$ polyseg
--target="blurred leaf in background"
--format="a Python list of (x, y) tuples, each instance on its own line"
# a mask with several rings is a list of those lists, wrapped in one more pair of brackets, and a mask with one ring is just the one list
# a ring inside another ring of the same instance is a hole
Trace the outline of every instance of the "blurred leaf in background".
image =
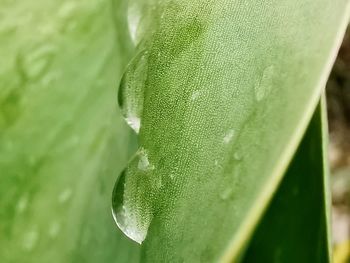
[(110, 196), (114, 181), (127, 160), (130, 134), (117, 109), (116, 102), (117, 83), (130, 53), (127, 31), (124, 21), (124, 2), (116, 1), (113, 6), (110, 0), (92, 1), (77, 0), (73, 1), (17, 1), (3, 0), (0, 4), (0, 177), (0, 262), (131, 262), (138, 258), (138, 248), (115, 228), (110, 209)]
[(333, 243), (335, 247), (334, 256), (334, 263), (350, 262), (350, 30), (348, 28), (330, 77), (327, 84), (327, 95), (330, 136), (330, 163), (332, 170), (332, 192), (333, 210), (332, 208)]

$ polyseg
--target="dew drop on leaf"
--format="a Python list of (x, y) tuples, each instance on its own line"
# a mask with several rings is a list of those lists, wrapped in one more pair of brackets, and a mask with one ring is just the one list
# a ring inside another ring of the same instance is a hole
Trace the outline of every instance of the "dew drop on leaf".
[(50, 237), (53, 238), (54, 238), (59, 234), (61, 227), (60, 223), (56, 221), (55, 221), (51, 223), (49, 228), (49, 232), (48, 232)]
[(24, 250), (30, 251), (33, 250), (37, 243), (39, 238), (39, 232), (37, 230), (33, 229), (32, 229), (24, 235), (22, 246)]
[(25, 194), (24, 196), (22, 196), (19, 200), (17, 204), (17, 207), (16, 208), (18, 213), (21, 213), (25, 211), (28, 205), (28, 198)]
[(193, 92), (191, 96), (191, 100), (194, 101), (198, 99), (200, 95), (200, 91), (198, 90), (197, 90)]
[(136, 206), (135, 208), (135, 203), (138, 197), (133, 195), (133, 199), (129, 199), (126, 187), (126, 175), (127, 171), (125, 169), (120, 176), (114, 188), (112, 202), (112, 211), (113, 217), (117, 225), (122, 232), (128, 237), (136, 242), (140, 244), (143, 242), (146, 237), (149, 225), (151, 220), (151, 216), (142, 216), (142, 214)]
[(58, 199), (59, 203), (63, 204), (67, 202), (71, 197), (72, 193), (72, 190), (68, 188), (64, 190), (59, 194)]
[(230, 143), (233, 138), (235, 131), (232, 129), (230, 129), (225, 135), (223, 139), (223, 142), (226, 144)]
[(137, 133), (139, 133), (140, 128), (141, 124), (140, 118), (138, 117), (132, 116), (128, 116), (130, 117), (126, 117), (125, 119), (128, 125)]
[(274, 73), (274, 66), (270, 66), (264, 69), (261, 79), (257, 80), (254, 87), (255, 91), (255, 96), (257, 101), (261, 101), (262, 100), (270, 93), (272, 86), (272, 80)]
[(153, 170), (154, 168), (154, 166), (150, 164), (148, 157), (147, 151), (142, 148), (138, 151), (138, 153), (137, 154), (139, 158), (138, 165), (138, 169), (140, 169), (142, 171), (146, 171)]
[(55, 47), (50, 45), (43, 45), (27, 52), (19, 54), (17, 62), (18, 62), (18, 70), (20, 74), (24, 79), (33, 81), (44, 76), (49, 67), (54, 55)]
[(228, 188), (226, 189), (220, 193), (220, 197), (222, 200), (226, 200), (230, 198), (231, 197), (233, 192), (232, 188)]
[(146, 79), (147, 73), (147, 64), (148, 56), (146, 51), (142, 51), (131, 61), (126, 70), (122, 78), (119, 89), (118, 100), (119, 105), (122, 111), (122, 113), (129, 126), (137, 133), (139, 132), (141, 124), (141, 119), (143, 108), (143, 97)]
[(65, 3), (64, 3), (58, 11), (58, 16), (62, 18), (66, 18), (72, 15), (77, 8), (77, 2), (73, 1), (69, 1)]
[(233, 156), (236, 161), (240, 161), (244, 158), (243, 157), (239, 152), (235, 152)]
[(131, 39), (135, 45), (137, 42), (137, 32), (141, 16), (140, 10), (139, 10), (135, 8), (129, 8), (128, 13), (128, 26), (129, 32)]

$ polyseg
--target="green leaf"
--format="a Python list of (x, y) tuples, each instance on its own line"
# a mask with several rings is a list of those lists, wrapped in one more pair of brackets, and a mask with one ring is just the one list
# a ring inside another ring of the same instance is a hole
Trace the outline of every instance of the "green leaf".
[(326, 0), (286, 1), (268, 0), (256, 2), (252, 1), (177, 1), (135, 1), (133, 12), (142, 16), (131, 19), (131, 28), (138, 24), (134, 38), (137, 45), (137, 54), (130, 63), (122, 79), (119, 101), (124, 116), (139, 135), (139, 149), (116, 184), (113, 199), (114, 216), (121, 230), (132, 239), (142, 244), (142, 259), (147, 262), (185, 261), (190, 262), (208, 262), (237, 260), (278, 185), (300, 141), (320, 97), (348, 21), (349, 1), (343, 0), (332, 2)]
[[(110, 196), (115, 178), (127, 161), (130, 136), (129, 131), (116, 107), (116, 84), (130, 52), (126, 28), (117, 23), (124, 20), (121, 0), (114, 6), (108, 1), (4, 1), (0, 3), (1, 16), (0, 31), (0, 137), (0, 262), (132, 262), (138, 258), (138, 248), (116, 230), (110, 211)], [(115, 11), (113, 21), (112, 7)]]
[(307, 131), (279, 188), (252, 239), (243, 262), (303, 262), (307, 263), (312, 262), (331, 262), (331, 251), (329, 227), (330, 218), (330, 201), (328, 177), (327, 152), (326, 145), (328, 133), (326, 115), (325, 113), (326, 107), (324, 99), (319, 105), (310, 123)]

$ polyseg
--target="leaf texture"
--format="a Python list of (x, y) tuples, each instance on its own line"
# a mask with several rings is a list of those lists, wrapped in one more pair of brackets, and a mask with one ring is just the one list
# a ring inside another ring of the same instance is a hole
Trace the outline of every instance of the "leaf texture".
[(119, 103), (123, 113), (129, 124), (139, 135), (139, 148), (116, 184), (113, 196), (114, 215), (118, 225), (125, 234), (142, 245), (142, 259), (146, 262), (208, 262), (237, 260), (253, 231), (289, 164), (315, 109), (346, 27), (349, 13), (349, 1), (343, 0), (332, 2), (326, 0), (288, 1), (269, 0), (256, 2), (242, 1), (198, 1), (171, 0), (165, 1), (135, 1), (132, 5), (132, 15), (140, 14), (129, 21), (137, 48), (137, 53), (124, 73), (119, 93)]

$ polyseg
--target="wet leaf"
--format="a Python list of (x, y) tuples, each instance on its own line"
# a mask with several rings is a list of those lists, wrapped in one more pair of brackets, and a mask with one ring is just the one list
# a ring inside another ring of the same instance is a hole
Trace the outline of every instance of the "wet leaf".
[(114, 213), (118, 226), (127, 236), (142, 244), (143, 261), (150, 262), (185, 261), (190, 262), (208, 262), (237, 260), (283, 176), (301, 139), (319, 99), (348, 21), (349, 1), (262, 1), (258, 2), (236, 1), (178, 1), (134, 1), (132, 7), (133, 15), (129, 22), (134, 31), (134, 41), (137, 46), (137, 53), (125, 72), (120, 86), (119, 103), (125, 118), (139, 135), (139, 149), (129, 163), (116, 185), (113, 200)]

